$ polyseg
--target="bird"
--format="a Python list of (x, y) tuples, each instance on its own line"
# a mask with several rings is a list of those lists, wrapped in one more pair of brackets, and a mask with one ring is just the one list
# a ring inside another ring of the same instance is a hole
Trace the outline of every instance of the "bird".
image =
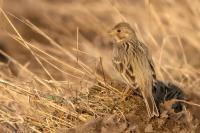
[(109, 33), (113, 39), (114, 38), (113, 46), (112, 63), (114, 67), (120, 74), (124, 80), (127, 84), (129, 86), (132, 88), (138, 88), (141, 93), (145, 103), (148, 115), (151, 118), (155, 116), (157, 117), (159, 116), (159, 112), (154, 99), (152, 89), (153, 91), (153, 84), (156, 79), (155, 67), (150, 53), (147, 46), (139, 40), (134, 29), (131, 27), (129, 23), (125, 22), (120, 22), (112, 28), (109, 32)]

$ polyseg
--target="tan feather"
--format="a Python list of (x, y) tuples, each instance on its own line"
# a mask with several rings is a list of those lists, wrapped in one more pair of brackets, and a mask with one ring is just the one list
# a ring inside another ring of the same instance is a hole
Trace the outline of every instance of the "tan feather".
[(115, 39), (116, 38), (118, 37), (117, 41), (114, 47), (113, 54), (113, 64), (116, 69), (122, 76), (129, 86), (133, 87), (136, 83), (139, 87), (143, 96), (146, 106), (149, 117), (158, 116), (159, 116), (159, 114), (152, 92), (153, 82), (156, 78), (153, 61), (147, 47), (137, 39), (136, 35), (133, 29), (128, 24), (124, 23), (120, 24), (122, 25), (118, 24), (113, 30), (121, 31), (116, 33)]

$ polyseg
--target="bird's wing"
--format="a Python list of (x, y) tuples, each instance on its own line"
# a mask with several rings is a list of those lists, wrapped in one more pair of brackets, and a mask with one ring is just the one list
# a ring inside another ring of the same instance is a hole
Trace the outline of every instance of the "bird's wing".
[(143, 53), (146, 53), (146, 56), (149, 64), (152, 71), (152, 75), (155, 80), (156, 78), (155, 66), (151, 55), (151, 54), (146, 46), (146, 45), (141, 42), (138, 43), (142, 44), (139, 46), (143, 47), (143, 48), (145, 52)]
[[(144, 44), (140, 42), (140, 47), (144, 50), (143, 52), (143, 56), (146, 58), (144, 58), (146, 63), (145, 64), (146, 74), (148, 74), (143, 77), (143, 83), (145, 84), (141, 84), (145, 86), (141, 86), (142, 94), (147, 108), (148, 114), (151, 117), (155, 116), (159, 116), (159, 112), (154, 99), (152, 92), (153, 87), (152, 85), (152, 81), (156, 79), (155, 67), (150, 53), (149, 53), (148, 49), (145, 44)], [(143, 71), (145, 71), (144, 69)]]
[(154, 62), (153, 61), (150, 55), (148, 55), (148, 61), (150, 65), (152, 71), (152, 75), (154, 79), (156, 79), (156, 75)]

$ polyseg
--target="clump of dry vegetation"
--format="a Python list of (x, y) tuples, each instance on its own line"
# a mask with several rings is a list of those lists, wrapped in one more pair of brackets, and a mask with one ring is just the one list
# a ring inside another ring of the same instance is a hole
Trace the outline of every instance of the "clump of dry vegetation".
[[(200, 64), (199, 60), (200, 56), (200, 36), (199, 32), (200, 28), (200, 2), (196, 0), (191, 1), (187, 0), (170, 0), (166, 1), (148, 0), (141, 1), (137, 0), (113, 1), (115, 0), (100, 0), (96, 1), (86, 0), (5, 0), (0, 0), (0, 51), (1, 55), (0, 74), (0, 118), (1, 122), (0, 127), (0, 132), (103, 132), (128, 132), (132, 131), (139, 132), (198, 132), (200, 128), (199, 122), (200, 118), (198, 114), (199, 109), (199, 105), (194, 103), (199, 103), (200, 87)], [(149, 120), (147, 116), (144, 104), (141, 97), (132, 95), (128, 97), (123, 97), (123, 92), (126, 87), (112, 67), (111, 60), (112, 44), (106, 32), (114, 25), (123, 20), (128, 21), (136, 30), (139, 37), (149, 48), (152, 53), (159, 79), (166, 82), (170, 82), (177, 85), (187, 94), (188, 98), (192, 103), (187, 104), (185, 110), (179, 113), (175, 113), (169, 108), (170, 101), (163, 104), (161, 108), (161, 114), (160, 118)]]

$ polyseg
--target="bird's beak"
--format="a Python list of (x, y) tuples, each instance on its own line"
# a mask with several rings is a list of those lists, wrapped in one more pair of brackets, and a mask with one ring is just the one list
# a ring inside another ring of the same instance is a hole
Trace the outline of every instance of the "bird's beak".
[(108, 30), (108, 34), (111, 36), (114, 36), (115, 35), (115, 31), (114, 30), (110, 30), (109, 32)]

